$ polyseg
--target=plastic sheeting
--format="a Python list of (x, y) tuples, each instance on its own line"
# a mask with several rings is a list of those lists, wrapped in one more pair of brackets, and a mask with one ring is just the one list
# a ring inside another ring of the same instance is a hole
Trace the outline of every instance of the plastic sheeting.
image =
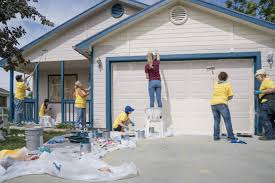
[(26, 175), (41, 174), (47, 174), (58, 177), (66, 179), (74, 180), (91, 181), (112, 181), (120, 179), (131, 176), (136, 176), (138, 172), (136, 166), (132, 163), (126, 163), (119, 166), (110, 166), (99, 158), (102, 157), (107, 153), (115, 150), (124, 148), (135, 147), (135, 143), (131, 141), (122, 141), (121, 144), (116, 143), (97, 146), (93, 146), (92, 153), (85, 154), (80, 157), (79, 149), (79, 145), (74, 145), (68, 144), (67, 146), (58, 148), (54, 148), (52, 153), (43, 152), (38, 160), (30, 161), (16, 161), (6, 170), (1, 167), (0, 170), (0, 182), (11, 179), (17, 177)]

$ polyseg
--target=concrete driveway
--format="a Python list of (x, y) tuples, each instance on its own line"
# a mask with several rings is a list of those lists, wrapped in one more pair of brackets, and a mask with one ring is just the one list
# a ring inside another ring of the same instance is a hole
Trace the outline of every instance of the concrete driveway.
[[(113, 165), (118, 165), (124, 162), (133, 161), (137, 166), (139, 170), (139, 176), (114, 182), (121, 183), (196, 183), (275, 183), (275, 141), (268, 141), (266, 142), (260, 141), (255, 138), (241, 138), (249, 143), (247, 145), (237, 144), (231, 144), (224, 140), (217, 142), (212, 141), (212, 138), (207, 136), (180, 136), (163, 139), (153, 140), (147, 140), (139, 142), (137, 149), (129, 149), (113, 152), (105, 157), (106, 161)], [(48, 176), (27, 176), (14, 179), (7, 182), (11, 183), (32, 182), (44, 183), (48, 182), (57, 183), (76, 183), (80, 181), (70, 181)]]

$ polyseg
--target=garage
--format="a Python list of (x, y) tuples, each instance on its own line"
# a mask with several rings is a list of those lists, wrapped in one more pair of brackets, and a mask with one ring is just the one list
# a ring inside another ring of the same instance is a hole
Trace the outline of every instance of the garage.
[[(163, 117), (166, 128), (172, 125), (175, 134), (212, 134), (213, 124), (213, 117), (209, 102), (212, 94), (213, 83), (220, 71), (226, 71), (229, 75), (229, 82), (232, 83), (235, 96), (229, 105), (231, 111), (233, 127), (235, 132), (253, 133), (254, 127), (254, 98), (253, 59), (219, 59), (215, 60), (199, 60), (185, 61), (181, 60), (173, 61), (161, 61), (162, 98), (163, 106)], [(145, 109), (149, 107), (148, 82), (145, 78), (144, 69), (145, 62), (121, 62), (119, 63), (113, 63), (112, 66), (112, 119), (122, 111), (125, 105), (132, 105), (136, 110), (132, 115), (132, 120), (137, 124), (137, 128), (144, 128), (145, 117), (144, 113)], [(214, 66), (213, 73), (205, 68)], [(221, 131), (225, 132), (224, 127)]]

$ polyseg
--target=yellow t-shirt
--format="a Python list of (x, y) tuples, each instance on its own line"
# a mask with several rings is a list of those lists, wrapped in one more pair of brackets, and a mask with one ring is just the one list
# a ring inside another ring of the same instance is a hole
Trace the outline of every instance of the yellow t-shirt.
[(120, 113), (119, 115), (115, 120), (113, 124), (113, 128), (117, 128), (118, 127), (120, 122), (125, 123), (129, 120), (129, 119), (128, 115), (124, 112)]
[[(263, 90), (271, 89), (275, 88), (275, 84), (273, 82), (271, 78), (265, 78), (262, 82), (260, 87), (260, 91), (265, 91)], [(267, 99), (264, 99), (260, 102), (262, 103), (267, 102)], [(260, 100), (264, 95), (265, 94), (260, 94), (259, 96)]]
[(233, 91), (232, 87), (230, 83), (226, 83), (226, 82), (224, 83), (219, 83), (221, 84), (215, 83), (214, 86), (214, 91), (211, 102), (211, 105), (224, 104), (228, 104), (228, 98), (232, 96), (233, 96)]
[(28, 88), (25, 84), (24, 82), (16, 82), (16, 83), (15, 98), (20, 100), (24, 100), (24, 99), (26, 95), (26, 91)]
[(75, 97), (76, 95), (75, 103), (75, 107), (80, 108), (86, 108), (86, 97), (83, 97), (78, 94), (83, 91), (79, 88), (78, 87), (75, 91)]
[(46, 108), (44, 104), (44, 102), (41, 106), (39, 113), (39, 117), (41, 117), (45, 116), (46, 112)]

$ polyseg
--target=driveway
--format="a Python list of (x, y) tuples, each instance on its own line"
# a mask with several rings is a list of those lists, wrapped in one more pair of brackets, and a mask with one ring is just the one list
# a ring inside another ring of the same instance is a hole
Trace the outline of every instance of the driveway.
[[(205, 136), (180, 136), (163, 139), (139, 141), (136, 149), (128, 149), (117, 151), (109, 154), (104, 158), (107, 162), (113, 165), (118, 165), (124, 162), (133, 161), (137, 166), (139, 170), (139, 176), (123, 180), (115, 181), (117, 183), (205, 183), (267, 183), (275, 183), (275, 141), (260, 141), (255, 138), (241, 138), (248, 143), (247, 145), (239, 144), (231, 144), (224, 140), (214, 142), (211, 137)], [(48, 176), (25, 176), (8, 181), (8, 183), (36, 182), (41, 183), (51, 182), (54, 183), (76, 183), (80, 181), (70, 181)]]

